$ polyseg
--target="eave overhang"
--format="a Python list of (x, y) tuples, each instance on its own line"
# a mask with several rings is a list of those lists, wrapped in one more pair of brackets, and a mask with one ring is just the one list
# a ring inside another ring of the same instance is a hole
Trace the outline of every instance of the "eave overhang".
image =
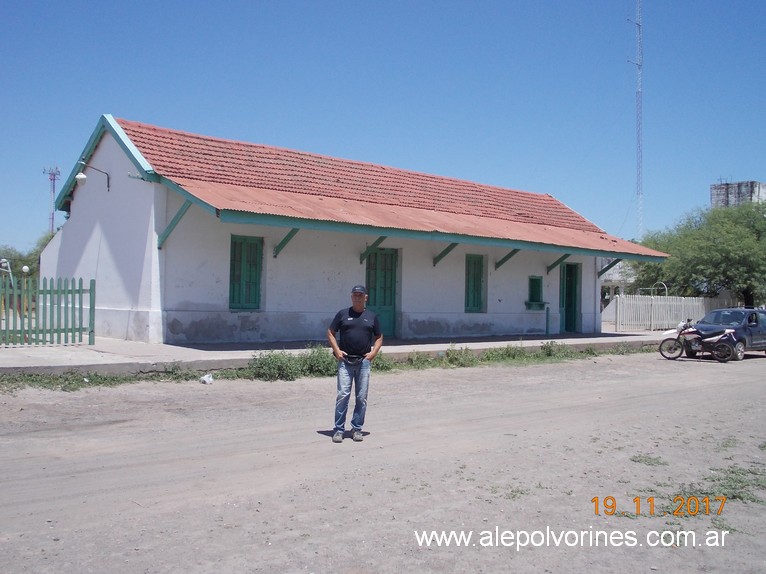
[(458, 234), (432, 230), (426, 231), (410, 230), (386, 227), (304, 219), (274, 215), (250, 213), (236, 211), (222, 210), (219, 214), (220, 220), (225, 223), (251, 224), (275, 227), (284, 227), (344, 233), (371, 235), (383, 235), (389, 238), (401, 238), (450, 244), (454, 243), (480, 246), (559, 253), (566, 252), (570, 254), (612, 258), (617, 257), (624, 259), (661, 263), (667, 257), (638, 254), (618, 251), (607, 251), (526, 241)]
[(55, 201), (55, 206), (57, 210), (69, 211), (69, 206), (77, 184), (76, 176), (84, 170), (85, 166), (79, 162), (89, 163), (91, 158), (103, 137), (106, 133), (110, 133), (137, 169), (137, 177), (149, 181), (159, 181), (159, 177), (148, 162), (136, 147), (113, 116), (107, 114), (102, 116), (99, 120), (79, 158), (70, 174), (65, 181)]
[(656, 262), (661, 262), (666, 258), (665, 254), (602, 232), (587, 231), (534, 223), (523, 223), (466, 214), (440, 212), (409, 207), (379, 204), (368, 201), (362, 196), (357, 200), (351, 201), (344, 199), (263, 189), (246, 188), (229, 184), (205, 182), (177, 178), (174, 182), (162, 180), (185, 197), (194, 197), (203, 209), (216, 214), (222, 222), (331, 231), (440, 242), (500, 247), (509, 249), (532, 250)]

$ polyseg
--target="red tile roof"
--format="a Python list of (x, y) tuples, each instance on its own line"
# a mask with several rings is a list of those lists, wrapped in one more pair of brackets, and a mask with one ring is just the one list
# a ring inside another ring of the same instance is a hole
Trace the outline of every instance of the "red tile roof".
[(158, 175), (171, 180), (202, 201), (218, 209), (366, 225), (377, 227), (507, 239), (567, 247), (655, 256), (663, 254), (611, 236), (552, 196), (513, 190), (356, 161), (262, 145), (215, 138), (119, 119), (119, 125)]

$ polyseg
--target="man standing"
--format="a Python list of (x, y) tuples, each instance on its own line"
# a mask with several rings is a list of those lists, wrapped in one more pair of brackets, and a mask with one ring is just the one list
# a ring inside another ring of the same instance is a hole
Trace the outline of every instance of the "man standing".
[[(327, 335), (335, 357), (338, 361), (337, 388), (333, 442), (340, 443), (343, 439), (352, 383), (355, 388), (355, 405), (351, 423), (353, 441), (363, 441), (362, 428), (365, 418), (371, 363), (381, 348), (383, 339), (377, 314), (365, 308), (369, 293), (364, 285), (357, 285), (352, 288), (351, 296), (352, 306), (339, 311), (328, 328)], [(336, 340), (336, 335), (339, 331), (340, 341)]]

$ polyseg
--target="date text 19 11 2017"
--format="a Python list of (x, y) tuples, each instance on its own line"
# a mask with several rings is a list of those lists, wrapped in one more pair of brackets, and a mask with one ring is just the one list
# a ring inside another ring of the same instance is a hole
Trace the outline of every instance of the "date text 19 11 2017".
[(591, 502), (594, 506), (594, 514), (598, 515), (602, 514), (610, 516), (617, 515), (641, 515), (643, 510), (648, 516), (663, 516), (667, 515), (682, 516), (694, 516), (700, 514), (707, 515), (712, 514), (721, 515), (723, 511), (727, 498), (723, 496), (710, 497), (684, 496), (679, 495), (673, 498), (673, 509), (669, 511), (655, 512), (655, 497), (648, 497), (644, 499), (637, 497), (632, 499), (633, 505), (630, 512), (618, 510), (616, 499), (612, 496), (600, 497), (592, 497)]

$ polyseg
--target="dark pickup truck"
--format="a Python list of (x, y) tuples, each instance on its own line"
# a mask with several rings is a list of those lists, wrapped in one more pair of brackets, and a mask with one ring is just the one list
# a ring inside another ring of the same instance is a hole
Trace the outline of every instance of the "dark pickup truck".
[[(753, 351), (766, 351), (766, 310), (746, 308), (726, 308), (709, 311), (696, 325), (698, 329), (709, 331), (722, 327), (734, 328), (734, 337), (737, 341), (733, 360), (742, 360), (746, 352)], [(687, 356), (691, 352), (687, 349)]]

